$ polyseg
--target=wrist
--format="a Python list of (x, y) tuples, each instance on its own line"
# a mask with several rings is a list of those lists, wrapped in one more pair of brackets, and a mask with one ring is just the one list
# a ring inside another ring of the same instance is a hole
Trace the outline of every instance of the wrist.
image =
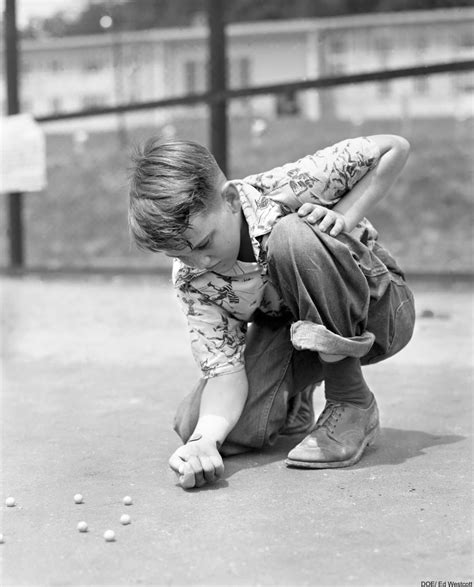
[(215, 443), (222, 444), (232, 428), (227, 418), (223, 416), (212, 414), (201, 415), (194, 430), (192, 437), (196, 434), (200, 434), (204, 439), (211, 440)]
[(202, 433), (198, 432), (195, 431), (188, 440), (186, 444), (187, 444), (200, 441), (200, 440), (209, 441), (215, 444), (217, 450), (219, 450), (221, 446), (222, 443), (218, 440), (214, 438), (208, 436), (204, 436)]

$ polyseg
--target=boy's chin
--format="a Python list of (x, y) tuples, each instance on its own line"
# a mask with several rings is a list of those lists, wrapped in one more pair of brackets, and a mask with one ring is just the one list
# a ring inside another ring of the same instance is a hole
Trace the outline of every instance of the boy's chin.
[(209, 271), (211, 271), (219, 274), (223, 274), (229, 271), (231, 267), (230, 265), (224, 264), (219, 264), (215, 266)]

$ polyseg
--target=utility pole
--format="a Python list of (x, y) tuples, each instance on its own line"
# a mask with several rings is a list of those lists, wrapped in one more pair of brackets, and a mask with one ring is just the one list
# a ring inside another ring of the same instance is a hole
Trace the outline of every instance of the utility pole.
[[(18, 114), (20, 110), (19, 97), (18, 54), (18, 34), (16, 22), (16, 0), (6, 0), (5, 7), (5, 44), (7, 99), (7, 114), (10, 115)], [(23, 247), (22, 203), (23, 193), (16, 192), (7, 194), (8, 200), (9, 234), (10, 252), (10, 268), (17, 269), (22, 267), (24, 262)]]
[[(209, 90), (213, 93), (225, 92), (227, 85), (226, 33), (225, 35), (224, 12), (225, 3), (220, 0), (208, 0), (209, 34)], [(227, 175), (227, 145), (228, 141), (227, 102), (224, 97), (211, 101), (210, 112), (210, 135), (211, 151), (224, 174)]]

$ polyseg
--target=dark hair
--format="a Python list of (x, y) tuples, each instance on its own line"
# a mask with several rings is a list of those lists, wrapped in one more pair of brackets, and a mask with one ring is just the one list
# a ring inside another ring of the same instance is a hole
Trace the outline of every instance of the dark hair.
[(131, 233), (139, 248), (156, 252), (166, 249), (180, 249), (190, 245), (183, 234), (190, 225), (191, 215), (202, 212), (211, 206), (214, 198), (218, 174), (220, 170), (212, 154), (204, 147), (196, 142), (179, 140), (162, 140), (158, 137), (147, 140), (142, 149), (138, 148), (132, 158), (133, 164), (130, 182), (128, 219)]

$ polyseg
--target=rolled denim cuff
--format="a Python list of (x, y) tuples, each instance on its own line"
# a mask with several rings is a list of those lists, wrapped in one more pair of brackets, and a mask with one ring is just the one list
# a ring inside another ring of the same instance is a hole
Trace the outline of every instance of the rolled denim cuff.
[(333, 355), (341, 355), (360, 358), (366, 355), (374, 343), (375, 337), (371, 332), (365, 331), (362, 335), (353, 337), (343, 337), (332, 332), (322, 325), (307, 321), (297, 321), (291, 325), (291, 340), (294, 347), (298, 350), (310, 350)]

